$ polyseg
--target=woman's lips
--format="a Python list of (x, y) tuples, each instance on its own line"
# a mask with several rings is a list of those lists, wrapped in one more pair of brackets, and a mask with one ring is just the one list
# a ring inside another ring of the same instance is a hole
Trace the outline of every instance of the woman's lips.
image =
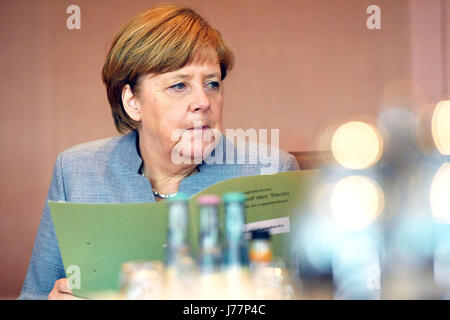
[(206, 126), (198, 127), (193, 127), (186, 130), (205, 130), (210, 128), (209, 126), (205, 125)]

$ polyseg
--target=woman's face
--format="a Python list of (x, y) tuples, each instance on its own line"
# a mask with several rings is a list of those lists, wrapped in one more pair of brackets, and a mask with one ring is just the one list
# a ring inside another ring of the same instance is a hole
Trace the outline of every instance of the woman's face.
[(135, 102), (139, 108), (139, 115), (140, 125), (138, 129), (140, 136), (148, 151), (161, 153), (165, 155), (171, 155), (172, 162), (199, 163), (213, 150), (222, 130), (222, 115), (223, 93), (220, 67), (216, 52), (212, 49), (208, 49), (203, 55), (195, 57), (191, 63), (178, 70), (157, 75), (149, 74), (143, 77), (139, 85), (139, 91)]

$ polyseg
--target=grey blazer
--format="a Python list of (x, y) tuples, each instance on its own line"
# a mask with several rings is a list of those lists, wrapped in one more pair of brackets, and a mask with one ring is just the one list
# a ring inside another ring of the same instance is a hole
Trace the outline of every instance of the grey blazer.
[[(83, 144), (73, 147), (59, 154), (57, 158), (51, 182), (48, 193), (47, 200), (87, 203), (128, 203), (151, 202), (155, 201), (149, 180), (140, 174), (142, 160), (138, 151), (138, 133), (134, 131), (126, 135), (109, 138)], [(55, 281), (66, 276), (53, 224), (48, 205), (46, 200), (24, 284), (19, 299), (46, 299), (54, 285)], [(215, 183), (227, 179), (240, 176), (261, 174), (271, 164), (259, 160), (255, 162), (251, 156), (243, 160), (242, 153), (226, 139), (222, 139), (220, 143), (209, 157), (198, 166), (199, 172), (182, 180), (178, 191), (190, 196)], [(286, 152), (271, 147), (271, 152), (277, 151), (279, 156), (275, 164), (276, 171), (298, 170), (299, 166), (295, 158)], [(244, 152), (251, 155), (252, 148), (247, 145)]]

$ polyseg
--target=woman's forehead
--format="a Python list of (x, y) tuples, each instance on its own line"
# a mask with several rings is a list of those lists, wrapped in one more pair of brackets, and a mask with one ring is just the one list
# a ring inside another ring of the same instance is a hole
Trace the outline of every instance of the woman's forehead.
[(218, 63), (211, 62), (206, 60), (206, 61), (193, 62), (177, 70), (170, 72), (165, 73), (166, 76), (172, 78), (179, 78), (188, 79), (194, 77), (194, 75), (200, 73), (204, 77), (210, 77), (215, 76), (220, 77), (220, 67)]
[(196, 77), (199, 73), (202, 78), (210, 78), (214, 77), (220, 79), (221, 75), (220, 66), (218, 62), (215, 63), (207, 60), (203, 60), (201, 61), (194, 61), (177, 70), (163, 73), (159, 74), (149, 74), (145, 77), (148, 79), (163, 80), (161, 81), (168, 80), (178, 79), (183, 80), (188, 80)]
[(216, 77), (220, 78), (221, 76), (220, 66), (218, 56), (216, 52), (213, 48), (209, 47), (209, 48), (198, 50), (191, 60), (187, 64), (180, 68), (175, 70), (161, 73), (150, 73), (146, 74), (144, 78), (150, 80), (150, 79), (157, 80), (171, 80), (176, 78), (179, 79), (188, 79), (193, 77), (197, 74), (200, 73), (203, 78), (212, 77)]

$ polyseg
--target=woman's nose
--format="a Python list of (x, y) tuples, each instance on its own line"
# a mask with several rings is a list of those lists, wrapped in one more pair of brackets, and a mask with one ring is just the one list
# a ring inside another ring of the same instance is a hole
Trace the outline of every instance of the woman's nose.
[(204, 88), (202, 87), (195, 90), (192, 103), (191, 104), (192, 111), (196, 112), (199, 111), (203, 111), (207, 110), (210, 106), (210, 99), (207, 94)]

